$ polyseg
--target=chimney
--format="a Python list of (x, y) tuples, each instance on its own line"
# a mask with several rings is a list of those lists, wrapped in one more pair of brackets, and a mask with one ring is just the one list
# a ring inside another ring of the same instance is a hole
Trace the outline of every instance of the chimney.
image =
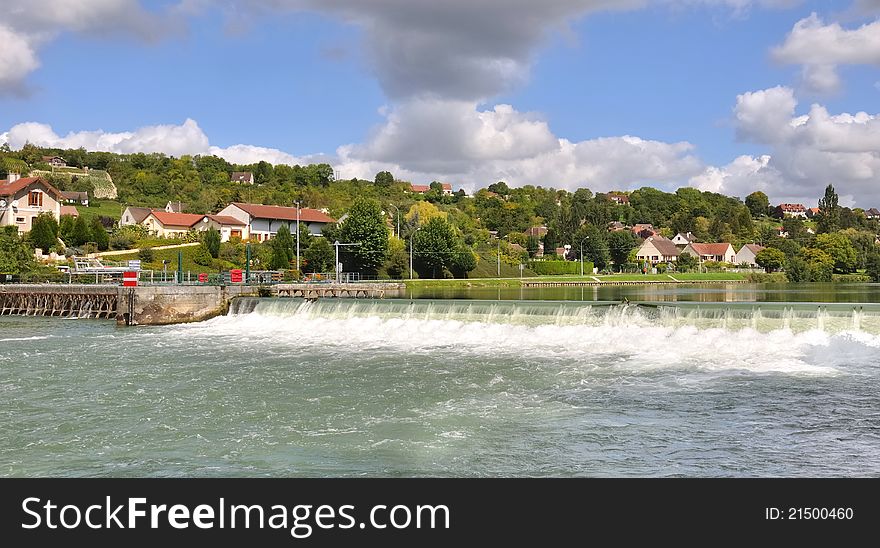
[(7, 177), (7, 181), (8, 183), (12, 183), (20, 179), (20, 174), (15, 172), (9, 172)]

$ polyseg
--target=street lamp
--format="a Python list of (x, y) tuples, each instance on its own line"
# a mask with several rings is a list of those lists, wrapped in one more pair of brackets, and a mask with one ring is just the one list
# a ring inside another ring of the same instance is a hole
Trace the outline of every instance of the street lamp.
[(586, 236), (581, 240), (580, 245), (580, 274), (582, 278), (584, 275), (584, 268), (583, 247), (583, 243), (591, 237), (587, 236)]
[(301, 201), (295, 201), (297, 210), (296, 241), (296, 269), (299, 273), (300, 269), (300, 217)]

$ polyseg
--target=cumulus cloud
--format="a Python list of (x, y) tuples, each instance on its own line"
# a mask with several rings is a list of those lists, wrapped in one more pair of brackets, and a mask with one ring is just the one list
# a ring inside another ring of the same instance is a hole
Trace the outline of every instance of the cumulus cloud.
[(803, 83), (809, 90), (824, 93), (836, 91), (841, 86), (837, 68), (841, 64), (861, 64), (880, 65), (880, 20), (865, 24), (858, 28), (851, 30), (845, 29), (837, 22), (826, 24), (814, 13), (797, 22), (782, 45), (774, 48), (772, 55), (778, 61), (783, 63), (803, 65), (802, 74)]
[(795, 116), (797, 101), (791, 88), (779, 87), (740, 95), (734, 110), (738, 134), (743, 138), (769, 145), (772, 154), (758, 158), (741, 157), (723, 168), (710, 168), (703, 174), (691, 180), (692, 186), (741, 196), (758, 189), (778, 198), (797, 199), (813, 204), (827, 185), (833, 183), (841, 194), (855, 196), (868, 201), (865, 207), (876, 206), (880, 201), (880, 123), (880, 115), (863, 112), (832, 114), (823, 105), (813, 104), (806, 115)]
[(3, 0), (0, 17), (0, 93), (22, 93), (26, 88), (24, 83), (28, 75), (39, 67), (38, 49), (63, 32), (87, 33), (91, 36), (130, 36), (149, 41), (154, 40), (166, 34), (175, 27), (172, 21), (143, 8), (139, 0)]

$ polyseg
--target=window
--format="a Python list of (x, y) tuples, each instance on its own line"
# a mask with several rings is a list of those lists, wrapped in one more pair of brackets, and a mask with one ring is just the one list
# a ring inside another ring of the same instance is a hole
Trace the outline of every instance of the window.
[(43, 202), (43, 193), (39, 191), (32, 191), (29, 194), (28, 206), (34, 206), (41, 207)]
[(16, 217), (16, 223), (20, 224), (24, 224), (26, 221), (24, 217)]

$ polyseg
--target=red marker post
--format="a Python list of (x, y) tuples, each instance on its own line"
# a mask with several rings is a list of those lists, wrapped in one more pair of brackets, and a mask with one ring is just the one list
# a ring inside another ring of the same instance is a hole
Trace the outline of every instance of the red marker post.
[(124, 271), (123, 274), (123, 287), (136, 287), (138, 284), (138, 271)]

